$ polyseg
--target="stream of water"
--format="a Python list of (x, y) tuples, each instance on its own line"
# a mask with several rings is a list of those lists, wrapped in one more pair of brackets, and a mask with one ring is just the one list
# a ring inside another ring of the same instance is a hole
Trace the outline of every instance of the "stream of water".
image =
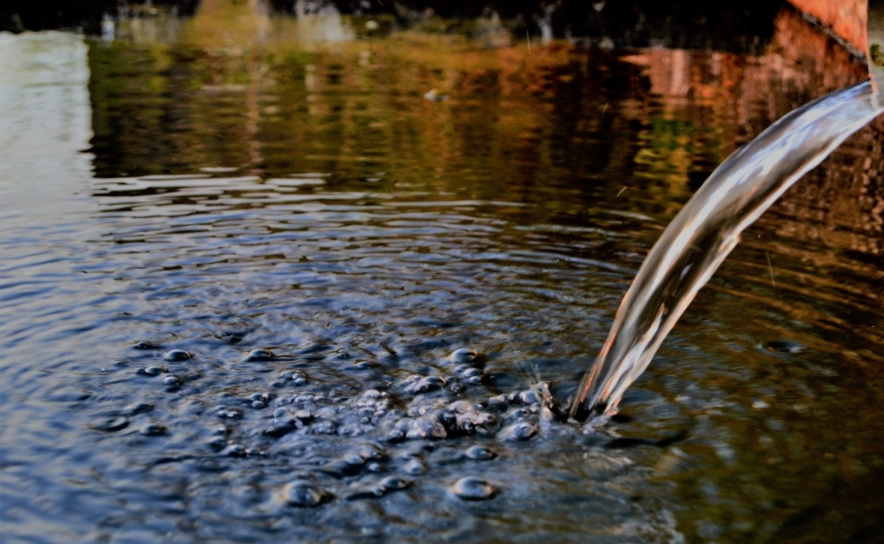
[(648, 255), (620, 306), (612, 329), (596, 361), (583, 378), (570, 411), (571, 417), (576, 416), (588, 397), (588, 409), (608, 415), (614, 414), (625, 391), (645, 370), (665, 338), (693, 299), (739, 242), (741, 232), (759, 218), (788, 188), (821, 162), (848, 137), (874, 119), (882, 110), (871, 83), (867, 81), (812, 102), (789, 113), (722, 163), (669, 225)]

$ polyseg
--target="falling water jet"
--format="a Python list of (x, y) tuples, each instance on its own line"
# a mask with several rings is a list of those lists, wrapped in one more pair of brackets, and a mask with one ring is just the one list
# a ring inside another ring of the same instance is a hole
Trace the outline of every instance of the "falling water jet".
[(878, 92), (884, 84), (884, 0), (870, 0), (868, 6), (867, 55), (871, 80), (833, 93), (790, 112), (728, 158), (716, 169), (665, 230), (648, 255), (621, 303), (609, 335), (596, 360), (583, 377), (569, 411), (570, 418), (583, 419), (590, 415), (610, 416), (614, 414), (625, 390), (644, 372), (661, 343), (698, 292), (737, 244), (741, 232), (756, 220), (794, 183), (823, 160), (848, 137), (871, 121), (884, 110), (884, 95)]

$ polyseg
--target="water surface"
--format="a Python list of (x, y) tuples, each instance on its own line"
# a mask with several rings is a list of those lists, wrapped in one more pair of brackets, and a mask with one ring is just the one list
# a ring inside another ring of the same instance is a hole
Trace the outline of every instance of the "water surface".
[[(136, 20), (119, 24), (112, 42), (59, 32), (0, 36), (2, 111), (0, 276), (2, 359), (2, 532), (10, 542), (303, 541), (843, 542), (873, 541), (881, 529), (882, 428), (882, 206), (880, 130), (865, 128), (752, 227), (664, 344), (655, 362), (620, 403), (623, 417), (595, 433), (544, 418), (543, 407), (513, 397), (493, 410), (491, 397), (523, 393), (543, 380), (563, 406), (610, 329), (615, 309), (650, 246), (698, 185), (723, 158), (791, 108), (860, 79), (862, 70), (791, 11), (777, 15), (774, 37), (761, 54), (664, 48), (620, 50), (522, 43), (492, 23), (471, 37), (401, 31), (382, 25), (374, 36), (361, 18), (278, 18), (206, 9), (191, 19)], [(454, 411), (464, 399), (497, 419), (441, 437), (392, 437), (391, 422)], [(464, 501), (451, 488), (462, 477), (484, 478), (496, 491), (488, 501)], [(288, 505), (300, 481), (327, 492), (314, 508)], [(475, 371), (445, 358), (463, 346), (484, 351), (488, 360)], [(408, 480), (407, 488), (374, 493), (389, 475)], [(247, 357), (255, 349), (271, 350), (276, 358)], [(492, 460), (475, 454), (477, 444), (497, 454)], [(186, 350), (194, 357), (176, 361), (171, 350)]]

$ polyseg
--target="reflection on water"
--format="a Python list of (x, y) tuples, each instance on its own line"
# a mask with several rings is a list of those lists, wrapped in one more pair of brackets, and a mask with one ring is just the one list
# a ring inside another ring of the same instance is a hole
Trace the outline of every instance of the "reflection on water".
[[(487, 48), (483, 38), (366, 28), (366, 19), (268, 17), (250, 4), (206, 1), (193, 19), (121, 20), (111, 42), (65, 34), (2, 36), (3, 69), (1, 122), (17, 137), (2, 140), (0, 274), (3, 397), (0, 521), (11, 540), (82, 541), (428, 540), (623, 541), (852, 541), (879, 525), (882, 442), (880, 407), (882, 236), (881, 138), (878, 127), (864, 129), (755, 225), (661, 350), (659, 362), (624, 397), (621, 421), (590, 436), (551, 418), (540, 379), (562, 405), (610, 327), (615, 307), (659, 232), (720, 160), (789, 109), (861, 78), (863, 73), (791, 11), (778, 14), (775, 34), (762, 55), (668, 49), (589, 51), (560, 42)], [(446, 359), (461, 346), (482, 350), (487, 363)], [(490, 483), (494, 498), (475, 502), (458, 499), (490, 489), (469, 476)]]

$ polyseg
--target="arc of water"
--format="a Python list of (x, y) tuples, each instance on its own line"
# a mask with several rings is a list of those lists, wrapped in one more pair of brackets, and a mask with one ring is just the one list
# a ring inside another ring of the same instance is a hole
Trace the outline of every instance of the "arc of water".
[(787, 114), (744, 147), (731, 155), (718, 167), (665, 230), (648, 255), (619, 307), (612, 329), (594, 364), (584, 375), (570, 409), (570, 416), (575, 418), (588, 398), (587, 409), (608, 415), (614, 412), (624, 392), (644, 371), (667, 335), (700, 289), (737, 244), (741, 232), (756, 220), (794, 183), (823, 160), (848, 137), (876, 117), (884, 107), (884, 96), (877, 91), (884, 88), (884, 0), (869, 0), (867, 57), (872, 80), (828, 95)]

